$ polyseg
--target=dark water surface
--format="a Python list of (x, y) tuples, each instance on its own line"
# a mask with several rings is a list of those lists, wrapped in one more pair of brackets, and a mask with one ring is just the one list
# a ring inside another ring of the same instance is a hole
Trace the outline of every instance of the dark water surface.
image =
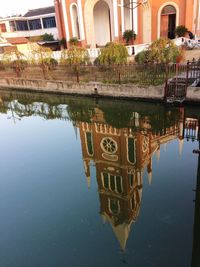
[(0, 92), (0, 147), (1, 151), (0, 170), (0, 267), (116, 267), (120, 266), (149, 267), (193, 267), (200, 266), (200, 207), (198, 184), (200, 178), (199, 155), (192, 152), (199, 147), (199, 133), (200, 107), (166, 107), (162, 105), (136, 102), (107, 101), (47, 95)]

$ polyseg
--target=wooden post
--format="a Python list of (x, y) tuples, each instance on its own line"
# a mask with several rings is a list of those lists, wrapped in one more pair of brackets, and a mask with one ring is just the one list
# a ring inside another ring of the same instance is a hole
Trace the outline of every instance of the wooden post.
[(187, 93), (187, 89), (189, 82), (188, 83), (189, 75), (189, 68), (190, 62), (188, 59), (187, 63), (186, 74), (186, 78), (185, 91), (185, 96)]
[(118, 81), (120, 85), (121, 83), (121, 76), (120, 67), (118, 65)]

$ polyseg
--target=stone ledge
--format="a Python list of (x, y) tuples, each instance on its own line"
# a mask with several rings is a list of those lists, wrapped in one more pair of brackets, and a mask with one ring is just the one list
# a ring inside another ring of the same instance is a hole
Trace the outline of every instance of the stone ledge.
[(15, 78), (0, 78), (0, 88), (3, 89), (9, 88), (9, 89), (44, 92), (50, 93), (71, 94), (83, 95), (101, 97), (131, 98), (144, 99), (158, 100), (162, 101), (164, 98), (164, 86), (160, 86), (152, 87), (154, 86), (146, 87), (140, 87), (136, 85), (130, 84), (106, 84), (97, 82), (79, 83), (69, 82), (65, 81), (43, 80)]

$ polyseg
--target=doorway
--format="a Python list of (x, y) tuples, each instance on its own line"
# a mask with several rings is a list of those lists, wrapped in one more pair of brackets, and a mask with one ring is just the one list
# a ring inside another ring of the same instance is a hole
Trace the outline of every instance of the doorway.
[(176, 11), (175, 7), (171, 5), (167, 5), (162, 9), (161, 16), (161, 28), (160, 36), (164, 38), (174, 39), (175, 38), (176, 20)]

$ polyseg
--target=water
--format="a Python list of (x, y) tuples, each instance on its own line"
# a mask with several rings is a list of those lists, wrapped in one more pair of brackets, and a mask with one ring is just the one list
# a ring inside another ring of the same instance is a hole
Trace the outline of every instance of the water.
[(154, 267), (178, 267), (199, 266), (199, 226), (198, 221), (199, 201), (195, 191), (197, 182), (198, 154), (194, 154), (193, 150), (198, 148), (198, 122), (200, 118), (200, 111), (198, 107), (190, 108), (166, 107), (162, 105), (136, 102), (106, 101), (48, 95), (0, 92), (1, 153), (0, 168), (0, 267), (85, 267), (102, 266), (115, 267), (119, 266)]

